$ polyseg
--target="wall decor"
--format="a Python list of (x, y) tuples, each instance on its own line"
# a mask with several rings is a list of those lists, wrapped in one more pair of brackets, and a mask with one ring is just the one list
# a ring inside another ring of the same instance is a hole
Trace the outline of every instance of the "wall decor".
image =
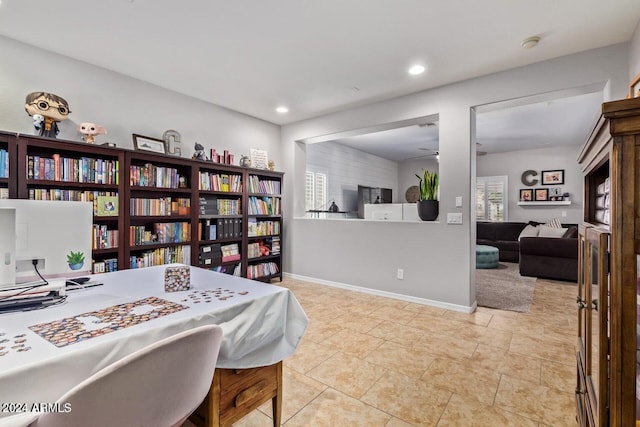
[(165, 144), (162, 139), (153, 138), (136, 134), (132, 134), (134, 145), (135, 150), (147, 151), (162, 154), (166, 154)]
[(548, 189), (544, 188), (546, 189), (535, 189), (535, 201), (548, 201)]
[(520, 189), (520, 196), (519, 200), (522, 201), (533, 201), (533, 190), (531, 189)]
[(564, 170), (549, 170), (545, 171), (542, 171), (542, 180), (541, 185), (555, 185), (564, 184)]
[(523, 172), (521, 176), (521, 181), (523, 185), (528, 186), (533, 186), (537, 184), (538, 183), (538, 179), (532, 177), (538, 176), (538, 172), (534, 170), (528, 170), (524, 172)]
[(170, 155), (181, 156), (181, 147), (179, 146), (181, 143), (181, 135), (178, 131), (174, 130), (168, 130), (163, 133), (163, 139), (165, 146), (165, 152)]
[(251, 148), (250, 151), (251, 160), (251, 164), (253, 168), (262, 169), (268, 169), (268, 155), (266, 150), (263, 150)]
[(553, 187), (549, 188), (549, 199), (553, 201), (559, 201), (563, 200), (562, 191), (561, 187)]

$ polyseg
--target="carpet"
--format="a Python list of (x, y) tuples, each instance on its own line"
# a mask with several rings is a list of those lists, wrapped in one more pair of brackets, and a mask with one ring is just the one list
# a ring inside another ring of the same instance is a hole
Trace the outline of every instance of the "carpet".
[(518, 312), (528, 312), (530, 308), (533, 298), (533, 293), (537, 279), (534, 277), (529, 277), (519, 276), (519, 264), (501, 262), (497, 269), (476, 269), (476, 298), (478, 306)]

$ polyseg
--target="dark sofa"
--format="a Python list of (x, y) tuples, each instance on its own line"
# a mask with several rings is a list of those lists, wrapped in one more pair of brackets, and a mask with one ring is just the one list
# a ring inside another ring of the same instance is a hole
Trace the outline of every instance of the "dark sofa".
[(520, 274), (524, 276), (530, 276), (558, 280), (577, 281), (577, 260), (578, 256), (577, 233), (577, 224), (562, 224), (562, 227), (568, 229), (564, 236), (559, 238), (537, 237), (523, 237), (519, 242), (518, 239), (520, 234), (528, 224), (535, 226), (541, 224), (536, 222), (511, 222), (499, 223), (477, 222), (476, 244), (493, 246), (499, 249), (499, 260), (505, 262), (512, 262), (519, 263)]
[(495, 247), (499, 249), (499, 261), (519, 263), (519, 246), (518, 237), (528, 223), (520, 222), (477, 222), (476, 244), (481, 245), (486, 245)]

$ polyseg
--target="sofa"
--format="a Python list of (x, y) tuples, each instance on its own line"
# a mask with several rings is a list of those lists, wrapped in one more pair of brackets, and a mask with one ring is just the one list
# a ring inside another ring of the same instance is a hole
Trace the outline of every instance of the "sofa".
[(493, 246), (499, 249), (499, 261), (519, 263), (520, 275), (567, 281), (577, 281), (577, 261), (578, 255), (577, 224), (561, 224), (562, 228), (566, 229), (560, 237), (519, 237), (529, 224), (529, 229), (542, 223), (532, 222), (505, 222), (499, 223), (477, 222), (476, 244)]

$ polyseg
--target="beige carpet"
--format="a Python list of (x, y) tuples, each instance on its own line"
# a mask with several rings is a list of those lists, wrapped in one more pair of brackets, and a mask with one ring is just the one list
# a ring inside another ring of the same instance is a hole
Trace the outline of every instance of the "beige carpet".
[(519, 267), (517, 263), (512, 263), (500, 262), (498, 269), (476, 269), (476, 297), (478, 306), (486, 307), (519, 312), (528, 312), (530, 308), (533, 298), (533, 293), (537, 279), (534, 277), (528, 277), (520, 276), (519, 271)]

